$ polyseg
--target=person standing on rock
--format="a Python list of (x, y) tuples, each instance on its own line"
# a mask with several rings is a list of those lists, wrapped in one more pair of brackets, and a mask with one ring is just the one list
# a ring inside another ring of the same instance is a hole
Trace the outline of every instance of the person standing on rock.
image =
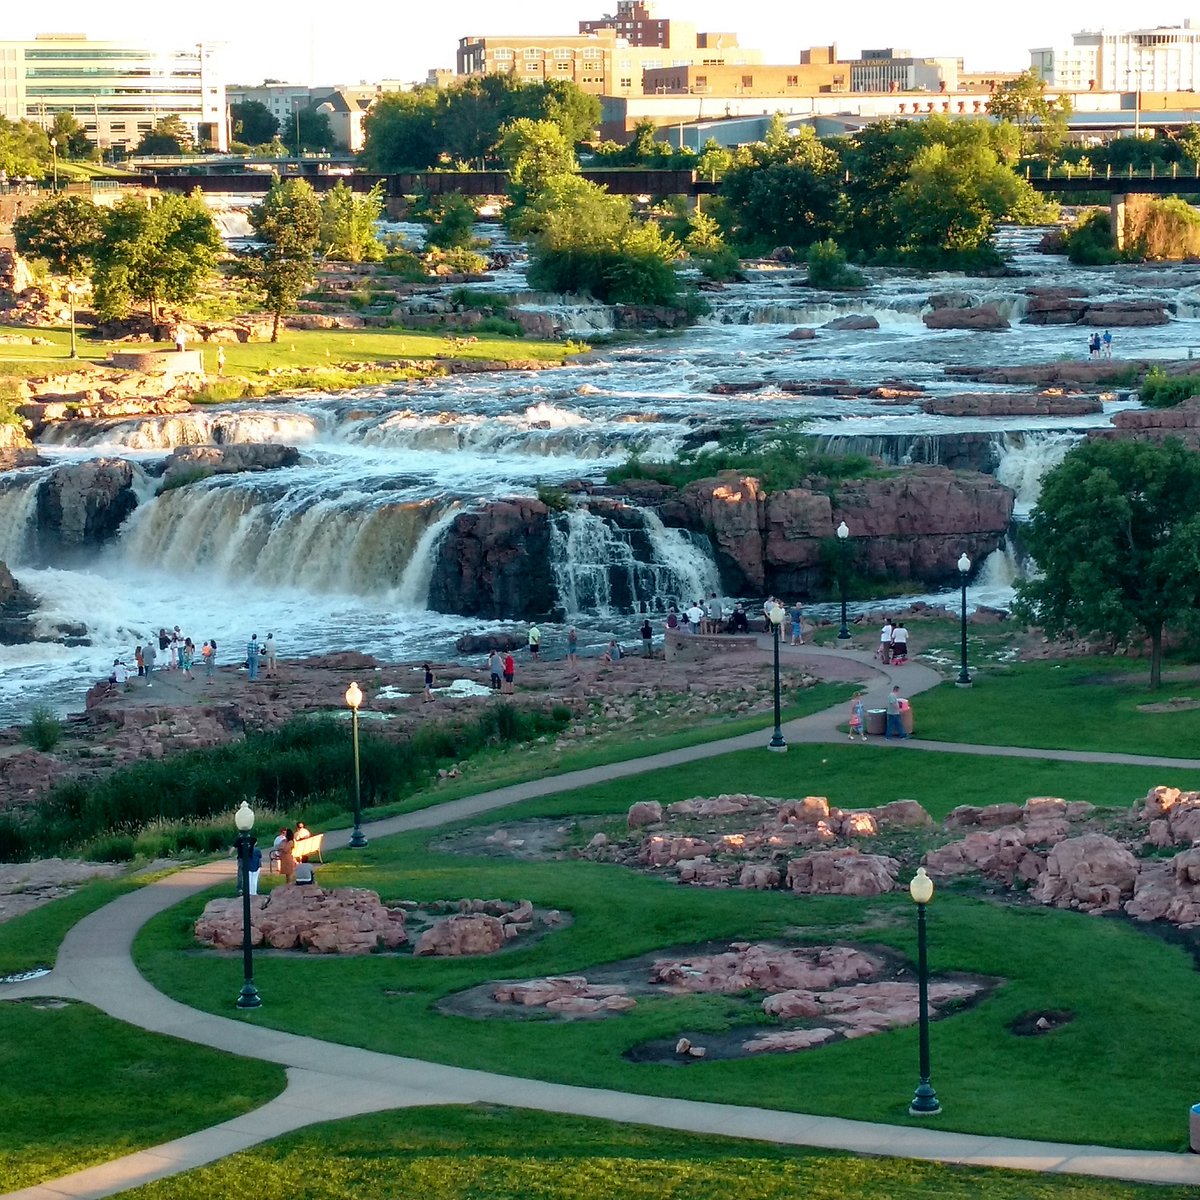
[(147, 681), (147, 687), (152, 686), (151, 679), (156, 664), (158, 652), (155, 647), (153, 638), (148, 640), (143, 652), (143, 658), (145, 666), (145, 674)]
[(1110, 330), (1106, 329), (1102, 337), (1103, 358), (1111, 359), (1112, 355), (1112, 346), (1113, 338)]
[(434, 684), (434, 674), (429, 663), (427, 662), (423, 664), (424, 678), (424, 692), (423, 698), (425, 703), (434, 702), (433, 688)]
[(488, 666), (491, 690), (496, 693), (501, 692), (503, 665), (500, 653), (497, 649), (493, 648), (488, 656)]
[(256, 681), (258, 676), (260, 648), (255, 632), (246, 647), (248, 676), (250, 681)]
[(174, 341), (177, 352), (182, 353), (186, 351), (187, 338), (185, 328), (181, 325), (177, 325), (174, 332)]
[(571, 627), (567, 636), (567, 664), (573, 667), (577, 664), (578, 640), (578, 635), (576, 627)]
[(512, 653), (510, 650), (505, 656), (503, 662), (503, 694), (513, 694), (514, 689), (515, 667), (515, 661)]
[(641, 627), (641, 634), (644, 650), (644, 656), (648, 658), (652, 657), (653, 633), (649, 618), (645, 618)]
[(269, 633), (263, 647), (265, 672), (267, 678), (277, 678), (277, 652), (273, 633)]
[(143, 647), (139, 644), (135, 648), (134, 656), (137, 668), (137, 673), (138, 677), (145, 677), (145, 665)]
[(180, 663), (183, 673), (183, 678), (190, 681), (194, 679), (191, 670), (195, 655), (195, 648), (192, 639), (189, 637), (184, 640), (180, 653)]
[(541, 635), (540, 630), (536, 625), (530, 627), (528, 635), (528, 646), (531, 658), (535, 662), (539, 661)]

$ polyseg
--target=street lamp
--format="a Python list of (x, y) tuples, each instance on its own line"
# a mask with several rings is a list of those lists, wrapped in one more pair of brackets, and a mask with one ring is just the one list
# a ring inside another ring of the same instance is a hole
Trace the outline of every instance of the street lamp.
[(961, 666), (956, 685), (960, 687), (968, 687), (972, 685), (972, 680), (967, 668), (967, 625), (966, 590), (968, 577), (972, 564), (965, 551), (958, 560), (957, 565), (960, 574), (961, 590)]
[(256, 815), (244, 799), (236, 811), (234, 819), (237, 830), (236, 846), (242, 896), (244, 982), (235, 1006), (242, 1009), (258, 1008), (262, 1002), (258, 991), (253, 982), (253, 963), (252, 952), (249, 878), (251, 854), (256, 843), (252, 831)]
[(838, 635), (838, 640), (848, 640), (851, 636), (847, 622), (846, 573), (846, 549), (850, 531), (844, 519), (837, 528), (836, 532), (839, 543), (839, 568), (841, 603), (841, 626)]
[(788, 748), (782, 732), (781, 723), (780, 678), (780, 651), (781, 629), (785, 615), (783, 607), (776, 601), (768, 611), (768, 616), (772, 630), (774, 671), (774, 731), (767, 749), (777, 752), (786, 752)]
[(77, 358), (76, 319), (76, 302), (79, 289), (79, 285), (72, 279), (67, 286), (67, 292), (69, 300), (70, 314), (70, 349), (69, 356), (72, 360)]
[(363, 694), (357, 682), (352, 682), (345, 693), (345, 700), (352, 713), (352, 731), (354, 766), (354, 823), (349, 845), (352, 849), (367, 847), (368, 841), (361, 829), (361, 795), (358, 727), (358, 712), (363, 700)]
[(910, 1115), (921, 1116), (937, 1114), (942, 1109), (930, 1080), (929, 1021), (928, 1014), (928, 975), (926, 929), (926, 908), (934, 893), (934, 885), (924, 867), (919, 867), (909, 886), (911, 898), (917, 904), (918, 920), (919, 1053), (919, 1069), (920, 1081), (909, 1109)]
[(52, 153), (53, 191), (56, 195), (58, 188), (57, 161), (57, 149), (58, 141), (55, 136), (50, 136), (49, 143)]

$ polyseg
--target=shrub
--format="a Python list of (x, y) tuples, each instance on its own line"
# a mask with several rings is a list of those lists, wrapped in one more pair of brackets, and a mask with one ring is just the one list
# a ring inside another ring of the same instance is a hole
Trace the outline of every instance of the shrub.
[(1200, 395), (1200, 377), (1192, 375), (1170, 376), (1160, 367), (1156, 366), (1150, 369), (1142, 383), (1139, 392), (1142, 403), (1149, 407), (1158, 408), (1172, 407), (1193, 396)]
[(809, 249), (807, 256), (807, 281), (809, 286), (834, 290), (862, 288), (867, 286), (868, 280), (861, 272), (848, 266), (845, 252), (831, 239), (815, 242)]
[(158, 495), (184, 487), (210, 477), (213, 473), (211, 469), (202, 467), (197, 467), (181, 472), (173, 473), (161, 483), (158, 489)]
[(135, 843), (132, 835), (120, 834), (98, 838), (82, 848), (82, 854), (88, 860), (100, 862), (129, 862), (135, 857)]
[(23, 733), (23, 739), (37, 750), (44, 752), (52, 751), (60, 742), (63, 734), (63, 728), (60, 720), (47, 706), (39, 704), (32, 710), (29, 722)]
[(691, 256), (700, 271), (706, 278), (715, 282), (726, 282), (741, 278), (740, 259), (734, 250), (723, 245), (712, 250), (693, 252)]
[(431, 223), (426, 235), (426, 247), (435, 247), (445, 250), (470, 249), (474, 243), (473, 228), (477, 215), (471, 202), (460, 193), (450, 193), (438, 206), (430, 205)]
[(1118, 261), (1120, 257), (1112, 231), (1108, 211), (1100, 210), (1081, 217), (1066, 234), (1066, 251), (1070, 261), (1079, 265), (1109, 265)]
[(428, 278), (428, 272), (420, 257), (412, 252), (399, 248), (394, 248), (383, 258), (383, 265), (388, 274), (398, 277), (406, 282), (419, 282)]
[(551, 511), (559, 512), (568, 510), (572, 505), (568, 493), (561, 487), (539, 483), (537, 485), (537, 498)]
[(523, 329), (518, 321), (501, 317), (491, 316), (484, 319), (472, 327), (475, 332), (481, 334), (489, 334), (507, 337), (523, 337)]

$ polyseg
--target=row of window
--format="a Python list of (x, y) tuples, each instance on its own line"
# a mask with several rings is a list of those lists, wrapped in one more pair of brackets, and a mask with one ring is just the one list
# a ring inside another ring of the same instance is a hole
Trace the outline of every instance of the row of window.
[(25, 60), (72, 60), (76, 61), (91, 60), (146, 60), (159, 57), (151, 51), (85, 49), (87, 50), (66, 50), (62, 49), (50, 50), (26, 49), (24, 53)]
[(166, 81), (162, 87), (156, 88), (148, 85), (132, 87), (88, 87), (52, 86), (26, 87), (27, 96), (57, 97), (68, 96), (117, 96), (164, 95), (199, 96), (202, 88), (179, 86)]
[(161, 69), (125, 67), (56, 67), (28, 68), (25, 73), (25, 77), (30, 79), (35, 78), (156, 78), (172, 77), (185, 78), (201, 78), (201, 72), (197, 69), (193, 70), (183, 69), (176, 71), (166, 71)]
[[(549, 53), (555, 60), (571, 60), (577, 52), (569, 48), (555, 48), (551, 53), (541, 48), (525, 47), (522, 53), (525, 59), (541, 59)], [(501, 47), (490, 51), (492, 58), (498, 61), (511, 61), (514, 56), (514, 49)], [(602, 48), (596, 47), (587, 47), (578, 52), (580, 57), (587, 59), (598, 59), (603, 57), (604, 52)]]

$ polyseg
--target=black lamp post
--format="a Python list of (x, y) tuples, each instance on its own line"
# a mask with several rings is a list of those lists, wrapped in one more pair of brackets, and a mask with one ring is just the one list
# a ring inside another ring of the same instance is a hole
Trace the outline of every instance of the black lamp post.
[(786, 752), (788, 748), (782, 732), (781, 723), (780, 672), (780, 651), (781, 629), (785, 614), (782, 606), (775, 602), (768, 612), (772, 631), (774, 672), (774, 731), (767, 749), (777, 752)]
[(961, 590), (961, 666), (956, 686), (963, 687), (968, 687), (972, 685), (972, 680), (968, 671), (967, 660), (967, 631), (966, 590), (968, 577), (972, 564), (965, 551), (958, 560), (957, 565), (960, 574)]
[(79, 291), (79, 285), (72, 279), (68, 284), (66, 290), (69, 298), (70, 318), (70, 345), (69, 358), (74, 359), (78, 358), (77, 347), (76, 322), (76, 302)]
[(844, 519), (837, 528), (836, 533), (839, 543), (839, 576), (841, 600), (841, 626), (838, 635), (838, 640), (848, 640), (851, 636), (847, 622), (846, 571), (846, 550), (850, 531)]
[(58, 189), (58, 180), (57, 151), (58, 141), (55, 136), (50, 136), (49, 143), (52, 153), (52, 170), (53, 192), (56, 196)]
[(258, 1008), (262, 1002), (258, 991), (253, 982), (253, 964), (251, 931), (249, 871), (251, 855), (257, 841), (252, 832), (255, 816), (247, 802), (243, 801), (235, 813), (235, 824), (238, 831), (236, 843), (243, 912), (243, 954), (244, 982), (235, 1005), (241, 1009)]
[(910, 1115), (923, 1116), (936, 1114), (941, 1111), (941, 1106), (931, 1082), (929, 1036), (927, 943), (926, 936), (926, 908), (934, 893), (934, 885), (923, 867), (919, 867), (910, 884), (910, 895), (917, 906), (918, 918), (919, 1059), (919, 1083), (909, 1108)]
[(363, 694), (357, 682), (352, 682), (345, 694), (345, 700), (352, 713), (352, 731), (354, 766), (354, 823), (349, 845), (352, 849), (367, 847), (368, 841), (361, 828), (361, 794), (358, 726), (358, 712), (363, 700)]

